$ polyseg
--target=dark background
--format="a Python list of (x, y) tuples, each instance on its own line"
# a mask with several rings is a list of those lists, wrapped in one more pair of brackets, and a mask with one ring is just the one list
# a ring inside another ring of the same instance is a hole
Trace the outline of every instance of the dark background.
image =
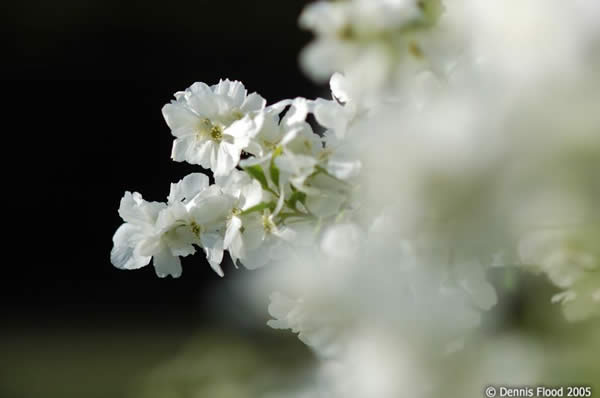
[[(201, 254), (185, 259), (182, 279), (157, 279), (152, 266), (136, 271), (120, 271), (110, 264), (111, 237), (121, 222), (116, 209), (125, 190), (141, 192), (147, 200), (164, 201), (171, 183), (198, 169), (170, 160), (172, 137), (162, 118), (161, 107), (172, 99), (172, 94), (198, 81), (214, 84), (223, 77), (242, 81), (250, 92), (257, 91), (270, 102), (297, 96), (315, 97), (318, 89), (298, 70), (298, 53), (311, 37), (297, 27), (297, 18), (306, 1), (177, 1), (58, 0), (13, 2), (4, 6), (2, 71), (4, 130), (5, 231), (1, 299), (3, 329), (23, 330), (47, 327), (92, 328), (144, 323), (178, 327), (202, 324), (214, 308), (203, 301), (220, 278), (209, 268)], [(239, 271), (225, 263), (226, 279)]]

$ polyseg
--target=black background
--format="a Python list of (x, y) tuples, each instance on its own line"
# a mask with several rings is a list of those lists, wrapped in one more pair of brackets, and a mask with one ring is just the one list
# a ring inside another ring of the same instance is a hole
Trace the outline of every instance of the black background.
[[(4, 7), (4, 53), (2, 69), (4, 131), (4, 180), (5, 220), (1, 310), (5, 327), (32, 328), (58, 323), (78, 327), (144, 319), (150, 322), (173, 323), (202, 323), (202, 299), (220, 278), (209, 268), (201, 254), (185, 259), (182, 279), (157, 279), (151, 266), (137, 271), (119, 271), (110, 264), (111, 237), (121, 222), (116, 209), (125, 190), (141, 192), (147, 200), (164, 201), (170, 185), (196, 168), (170, 160), (172, 137), (161, 116), (161, 107), (172, 99), (172, 94), (199, 80), (212, 85), (223, 77), (242, 81), (250, 92), (257, 91), (270, 102), (297, 96), (314, 97), (319, 91), (298, 69), (298, 53), (312, 36), (297, 27), (297, 18), (306, 1), (170, 1), (60, 0), (14, 2)], [(223, 265), (227, 278), (236, 273), (231, 264)]]

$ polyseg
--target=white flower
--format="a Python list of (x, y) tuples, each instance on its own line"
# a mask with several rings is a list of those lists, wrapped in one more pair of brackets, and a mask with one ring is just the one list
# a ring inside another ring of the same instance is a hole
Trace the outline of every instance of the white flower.
[(220, 276), (224, 275), (219, 265), (223, 256), (223, 234), (225, 220), (230, 211), (233, 200), (230, 196), (224, 195), (217, 186), (209, 186), (208, 177), (199, 173), (189, 175), (176, 184), (172, 184), (167, 204), (144, 201), (140, 194), (127, 192), (121, 202), (119, 213), (125, 222), (117, 231), (113, 237), (114, 247), (111, 253), (111, 260), (117, 268), (128, 269), (140, 268), (146, 265), (153, 259), (154, 268), (159, 277), (171, 276), (179, 277), (182, 271), (180, 258), (195, 253), (195, 244), (202, 247), (211, 266)]
[(319, 303), (310, 303), (314, 305), (312, 306), (303, 299), (293, 299), (279, 292), (276, 292), (270, 295), (270, 303), (268, 309), (269, 314), (275, 319), (268, 320), (267, 325), (274, 329), (290, 329), (293, 333), (297, 333), (299, 339), (322, 357), (330, 357), (336, 355), (340, 348), (336, 341), (341, 334), (338, 328), (330, 326), (323, 320), (318, 307)]
[(227, 219), (224, 240), (224, 248), (228, 250), (232, 259), (235, 265), (237, 260), (245, 257), (246, 245), (243, 232), (246, 219), (254, 216), (242, 214), (247, 210), (258, 205), (262, 202), (265, 195), (259, 182), (250, 178), (248, 174), (234, 169), (228, 177), (217, 177), (214, 182), (222, 188), (222, 190), (234, 199), (233, 207), (231, 213)]
[[(116, 232), (113, 238), (114, 247), (111, 253), (111, 261), (115, 267), (123, 269), (136, 269), (147, 265), (153, 258), (153, 263), (157, 276), (164, 277), (170, 275), (174, 277), (180, 277), (182, 269), (178, 255), (184, 256), (195, 252), (189, 241), (177, 239), (166, 231), (162, 218), (167, 206), (163, 203), (150, 202), (144, 201), (139, 193), (132, 194), (127, 191), (121, 201), (119, 213), (125, 222)], [(170, 243), (174, 243), (173, 252), (170, 247)]]
[(245, 151), (259, 158), (263, 158), (269, 156), (272, 152), (281, 142), (286, 133), (285, 129), (279, 123), (279, 116), (278, 116), (282, 109), (270, 107), (259, 113), (253, 118), (254, 128), (253, 130), (256, 132), (250, 141)]
[[(314, 133), (311, 127), (306, 121), (309, 110), (309, 102), (303, 98), (297, 98), (292, 101), (283, 101), (267, 111), (259, 114), (256, 118), (260, 127), (252, 139), (247, 151), (256, 156), (252, 158), (243, 160), (240, 164), (244, 167), (259, 165), (267, 174), (273, 162), (280, 173), (280, 181), (285, 182), (284, 187), (289, 182), (296, 186), (301, 186), (304, 180), (315, 171), (315, 166), (318, 162), (316, 157), (323, 147), (320, 137)], [(289, 104), (289, 109), (278, 124), (277, 115)], [(275, 188), (278, 189), (279, 182), (273, 181)]]
[(279, 196), (276, 207), (272, 214), (268, 208), (261, 212), (254, 212), (245, 217), (243, 228), (239, 230), (241, 236), (239, 238), (243, 243), (243, 251), (239, 253), (242, 264), (249, 269), (255, 269), (263, 266), (274, 260), (284, 258), (289, 254), (289, 247), (286, 243), (293, 241), (296, 236), (295, 230), (285, 225), (278, 225), (276, 218), (283, 207), (284, 203), (284, 194)]
[(138, 192), (132, 193), (126, 192), (120, 203), (119, 214), (125, 222), (117, 230), (113, 237), (113, 248), (111, 252), (111, 261), (115, 267), (128, 270), (141, 268), (150, 262), (151, 256), (141, 254), (141, 249), (147, 240), (155, 234), (155, 225), (159, 212), (167, 206), (163, 203), (151, 202), (146, 202)]
[(551, 298), (553, 303), (561, 303), (565, 318), (570, 321), (579, 321), (600, 316), (600, 274), (596, 273), (589, 273), (586, 277), (579, 280), (569, 289), (555, 295)]
[(586, 250), (582, 242), (581, 233), (568, 228), (554, 228), (535, 231), (523, 237), (519, 243), (519, 252), (522, 262), (528, 267), (538, 271), (544, 272), (555, 285), (562, 288), (568, 288), (572, 286), (585, 275), (586, 271), (592, 271), (598, 267), (598, 258), (594, 252)]
[(335, 259), (340, 261), (344, 260), (349, 261), (356, 257), (359, 253), (361, 242), (367, 239), (365, 235), (356, 225), (347, 223), (349, 224), (338, 224), (330, 227), (324, 232), (321, 243), (321, 248), (325, 254)]
[(478, 261), (462, 261), (455, 265), (454, 270), (455, 274), (454, 277), (459, 286), (463, 288), (470, 296), (474, 304), (478, 307), (484, 310), (489, 310), (497, 304), (498, 298), (494, 287), (486, 280), (485, 269)]
[[(253, 135), (247, 148), (246, 151), (259, 159), (258, 163), (263, 163), (271, 159), (274, 151), (279, 147), (284, 147), (290, 144), (300, 134), (306, 134), (309, 130), (312, 134), (312, 130), (306, 120), (309, 110), (309, 102), (304, 98), (299, 97), (293, 100), (285, 100), (268, 107), (263, 111), (258, 113), (254, 118)], [(279, 120), (279, 115), (288, 105), (289, 107), (284, 117)]]
[(184, 161), (212, 169), (215, 175), (226, 175), (239, 163), (241, 152), (248, 144), (254, 125), (252, 121), (252, 114), (265, 108), (265, 100), (259, 95), (255, 93), (248, 95), (242, 83), (236, 81), (222, 80), (216, 85), (210, 87), (203, 83), (195, 83), (183, 92), (175, 93), (176, 100), (164, 106), (162, 111), (163, 115), (173, 134), (176, 138), (173, 145), (172, 158), (177, 161)]
[(203, 248), (210, 265), (218, 275), (223, 276), (223, 272), (220, 266), (223, 257), (225, 224), (234, 204), (234, 198), (230, 195), (226, 194), (216, 185), (209, 186), (208, 177), (197, 172), (186, 177), (178, 184), (172, 185), (169, 207), (162, 212), (159, 218), (164, 236), (172, 250), (176, 254), (175, 248), (188, 240)]
[(519, 253), (525, 267), (546, 274), (552, 283), (565, 290), (551, 298), (553, 303), (561, 303), (566, 318), (571, 321), (581, 320), (600, 315), (600, 277), (598, 273), (600, 266), (600, 253), (597, 246), (598, 239), (600, 232), (599, 228), (549, 228), (535, 231), (524, 237), (519, 244)]
[(320, 137), (313, 133), (311, 129), (303, 129), (296, 132), (292, 135), (287, 136), (288, 140), (282, 147), (281, 153), (275, 159), (275, 163), (285, 180), (290, 182), (297, 189), (303, 190), (305, 180), (315, 172), (315, 168), (319, 162), (317, 156), (322, 149), (322, 143)]

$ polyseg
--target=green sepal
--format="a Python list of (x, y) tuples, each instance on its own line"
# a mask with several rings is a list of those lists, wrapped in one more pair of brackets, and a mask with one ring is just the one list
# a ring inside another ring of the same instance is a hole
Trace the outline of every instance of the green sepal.
[(254, 166), (250, 166), (244, 167), (244, 169), (251, 177), (255, 179), (261, 184), (262, 188), (266, 190), (270, 190), (267, 179), (264, 173), (263, 168), (259, 165), (252, 165)]
[(296, 202), (299, 202), (298, 201), (304, 205), (305, 205), (306, 198), (306, 194), (303, 192), (295, 190), (286, 201), (287, 206), (293, 209), (296, 209)]

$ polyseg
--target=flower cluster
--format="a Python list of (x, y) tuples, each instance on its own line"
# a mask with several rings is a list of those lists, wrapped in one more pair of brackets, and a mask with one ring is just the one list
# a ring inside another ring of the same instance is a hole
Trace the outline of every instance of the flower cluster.
[[(492, 309), (501, 296), (487, 278), (491, 271), (518, 278), (528, 271), (544, 274), (550, 282), (547, 302), (560, 303), (568, 320), (577, 321), (600, 315), (600, 181), (597, 172), (600, 161), (599, 71), (600, 7), (558, 0), (530, 0), (518, 3), (471, 0), (443, 4), (438, 0), (319, 0), (305, 8), (299, 23), (316, 34), (299, 59), (309, 75), (319, 81), (329, 79), (332, 99), (288, 99), (269, 105), (258, 93), (248, 94), (242, 83), (223, 80), (213, 86), (196, 82), (163, 108), (163, 115), (175, 138), (171, 158), (212, 170), (214, 184), (197, 172), (172, 185), (166, 203), (147, 202), (137, 193), (125, 193), (119, 212), (125, 223), (115, 233), (112, 263), (119, 268), (136, 269), (153, 262), (158, 276), (181, 275), (180, 258), (202, 250), (219, 276), (224, 252), (249, 269), (277, 262), (268, 272), (249, 275), (245, 289), (264, 306), (264, 292), (270, 293), (270, 327), (291, 330), (320, 357), (327, 384), (313, 396), (394, 398), (413, 390), (415, 396), (447, 395), (445, 391), (423, 390), (421, 381), (436, 379), (438, 368), (424, 364), (420, 377), (396, 378), (405, 369), (402, 357), (441, 363), (468, 344), (467, 338), (483, 321), (482, 312)], [(536, 366), (508, 349), (507, 355), (519, 359), (520, 386), (539, 382)], [(516, 352), (539, 352), (516, 338)], [(371, 369), (381, 369), (365, 377), (347, 378), (344, 374), (365, 374)], [(475, 364), (482, 377), (491, 373)], [(384, 349), (371, 342), (383, 341)]]
[[(175, 94), (175, 100), (163, 107), (163, 115), (174, 137), (172, 157), (176, 161), (184, 161), (212, 170), (216, 182), (210, 186), (208, 176), (194, 172), (172, 186), (166, 203), (148, 202), (138, 193), (126, 193), (121, 202), (119, 213), (125, 223), (115, 233), (111, 259), (116, 268), (136, 269), (149, 264), (152, 258), (157, 276), (181, 276), (181, 263), (179, 258), (194, 254), (197, 247), (203, 250), (212, 268), (222, 277), (221, 263), (224, 251), (228, 251), (232, 259), (251, 269), (257, 268), (278, 257), (295, 236), (297, 229), (313, 228), (351, 208), (349, 193), (353, 188), (353, 181), (360, 169), (360, 162), (347, 156), (342, 143), (348, 121), (339, 120), (336, 114), (345, 112), (345, 107), (334, 101), (297, 99), (284, 101), (268, 106), (263, 98), (256, 93), (248, 94), (243, 84), (236, 81), (223, 80), (212, 86), (197, 82), (184, 91)], [(322, 137), (316, 133), (306, 119), (311, 111), (327, 130)], [(333, 93), (343, 97), (343, 91)]]

